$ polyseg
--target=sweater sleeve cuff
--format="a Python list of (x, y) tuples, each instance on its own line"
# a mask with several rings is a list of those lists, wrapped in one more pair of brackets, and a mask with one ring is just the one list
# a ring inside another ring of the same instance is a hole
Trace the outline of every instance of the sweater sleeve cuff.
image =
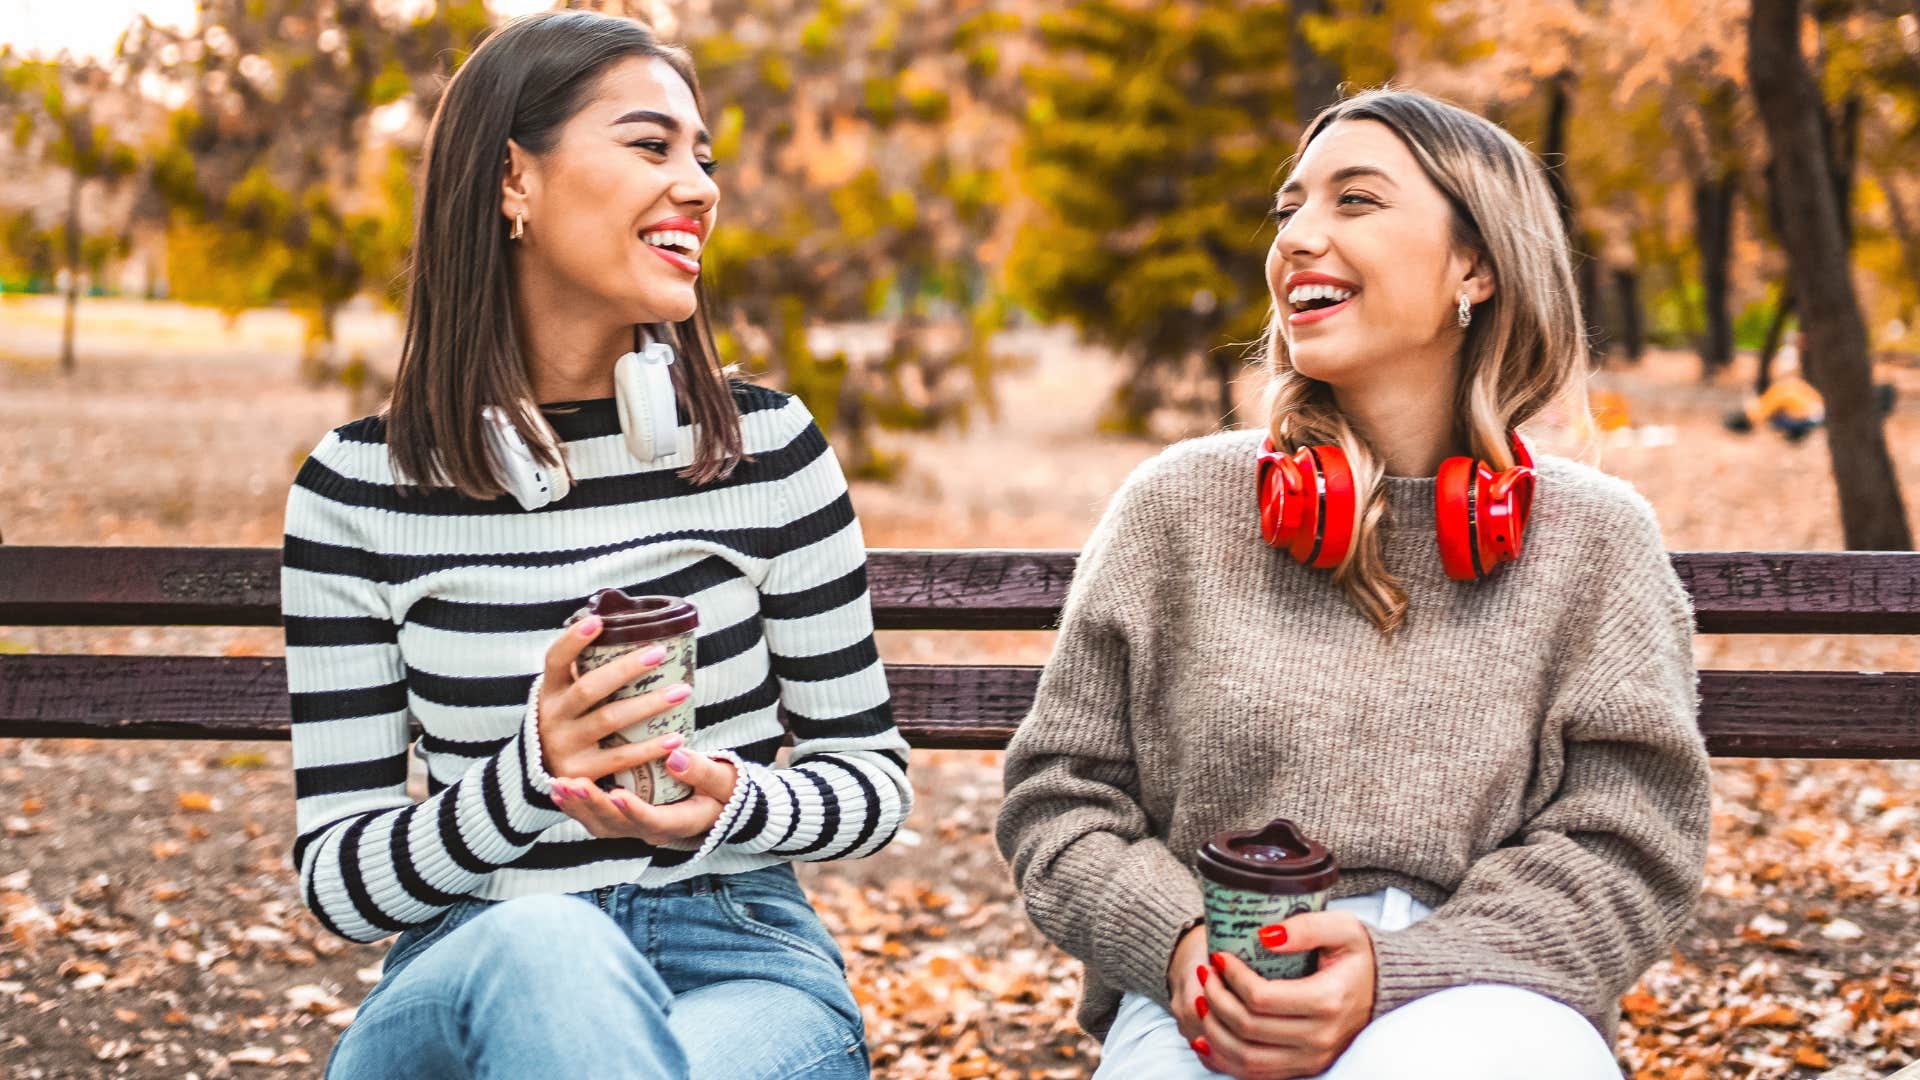
[(544, 767), (539, 728), (538, 706), (543, 679), (543, 674), (533, 680), (523, 721), (518, 736), (509, 746), (515, 760), (502, 762), (506, 775), (518, 781), (502, 785), (509, 819), (519, 828), (529, 831), (542, 831), (568, 818), (552, 800), (553, 778)]
[(1432, 947), (1418, 942), (1417, 925), (1402, 930), (1384, 931), (1368, 926), (1374, 949), (1376, 980), (1372, 1019), (1376, 1019), (1393, 1010), (1428, 995), (1480, 980), (1462, 972), (1459, 965), (1438, 960)]
[(1169, 1004), (1168, 969), (1178, 938), (1205, 916), (1201, 893), (1193, 874), (1157, 839), (1136, 841), (1117, 866), (1111, 866), (1099, 893), (1111, 899), (1103, 912), (1103, 932), (1097, 936), (1096, 957), (1102, 975), (1121, 990), (1143, 994), (1164, 1008)]
[(766, 853), (777, 845), (798, 824), (792, 819), (799, 809), (774, 769), (741, 758), (730, 750), (713, 751), (710, 756), (733, 764), (736, 770), (736, 782), (733, 796), (722, 810), (711, 833), (713, 845), (723, 844), (748, 853)]
[(736, 776), (733, 792), (728, 802), (721, 810), (713, 825), (701, 839), (691, 861), (702, 859), (728, 840), (739, 825), (743, 807), (751, 803), (754, 797), (755, 781), (749, 777), (749, 768), (761, 768), (745, 761), (731, 750), (710, 751), (707, 756), (717, 761), (725, 761), (734, 766)]

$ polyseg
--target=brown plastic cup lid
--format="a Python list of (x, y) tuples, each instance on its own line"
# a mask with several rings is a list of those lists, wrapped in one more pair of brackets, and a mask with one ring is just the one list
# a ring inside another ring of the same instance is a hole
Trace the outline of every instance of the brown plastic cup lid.
[(603, 629), (594, 640), (596, 644), (609, 645), (634, 644), (658, 640), (693, 631), (698, 627), (697, 609), (688, 601), (678, 597), (652, 595), (633, 597), (616, 588), (605, 588), (595, 592), (584, 607), (566, 621), (569, 626), (592, 614), (603, 620)]
[(1207, 880), (1229, 888), (1279, 895), (1297, 895), (1319, 892), (1332, 886), (1340, 877), (1336, 859), (1323, 845), (1306, 837), (1292, 820), (1276, 818), (1264, 827), (1249, 831), (1217, 833), (1200, 848), (1196, 861), (1197, 872)]

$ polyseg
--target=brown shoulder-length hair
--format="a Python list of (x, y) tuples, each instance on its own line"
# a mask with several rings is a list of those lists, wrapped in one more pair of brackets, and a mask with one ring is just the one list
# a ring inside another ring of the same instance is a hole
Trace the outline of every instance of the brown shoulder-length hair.
[[(590, 101), (599, 78), (612, 64), (629, 57), (662, 59), (683, 77), (704, 112), (705, 105), (689, 53), (661, 42), (640, 22), (589, 11), (562, 11), (518, 17), (489, 36), (451, 79), (429, 126), (412, 251), (405, 333), (396, 381), (384, 413), (390, 454), (403, 488), (452, 487), (473, 498), (495, 498), (506, 492), (484, 438), (482, 408), (491, 405), (505, 409), (537, 458), (549, 467), (567, 469), (559, 444), (533, 399), (532, 385), (513, 309), (509, 226), (500, 213), (500, 185), (510, 139), (535, 156), (552, 151), (566, 122)], [(693, 461), (680, 474), (694, 484), (728, 476), (744, 457), (739, 412), (713, 343), (704, 288), (696, 283), (696, 310), (689, 320), (645, 327), (654, 339), (674, 346), (677, 359), (671, 368), (677, 398), (698, 432)]]
[[(1567, 237), (1544, 166), (1534, 154), (1498, 124), (1420, 92), (1384, 88), (1358, 94), (1326, 108), (1311, 123), (1295, 159), (1335, 122), (1377, 120), (1395, 133), (1449, 203), (1452, 242), (1460, 249), (1475, 252), (1491, 266), (1496, 283), (1492, 297), (1477, 307), (1458, 347), (1462, 364), (1454, 391), (1454, 443), (1498, 471), (1515, 465), (1507, 435), (1558, 398), (1576, 416), (1587, 415), (1585, 384), (1589, 358)], [(1269, 428), (1276, 445), (1290, 451), (1314, 443), (1340, 445), (1353, 466), (1357, 518), (1351, 550), (1334, 572), (1334, 581), (1383, 636), (1391, 638), (1406, 618), (1409, 595), (1384, 565), (1379, 532), (1387, 511), (1383, 463), (1339, 408), (1328, 386), (1297, 371), (1279, 329), (1280, 309), (1277, 299), (1266, 336)]]

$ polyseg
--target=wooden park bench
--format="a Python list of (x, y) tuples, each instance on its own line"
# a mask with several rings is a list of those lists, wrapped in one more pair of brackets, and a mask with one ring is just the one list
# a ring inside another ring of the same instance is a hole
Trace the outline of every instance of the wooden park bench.
[[(288, 739), (289, 705), (283, 660), (269, 657), (50, 655), (0, 655), (0, 736), (183, 739)], [(280, 552), (275, 548), (0, 546), (0, 626), (272, 626), (280, 623)], [(1920, 553), (1790, 552), (1680, 552), (1671, 557), (1693, 601), (1702, 634), (1920, 634)], [(1920, 758), (1920, 672), (1702, 670), (1700, 724), (1712, 754), (1729, 757)], [(1032, 630), (1055, 628), (1076, 560), (1074, 551), (875, 549), (869, 567), (876, 625), (889, 630)], [(1003, 748), (1032, 701), (1040, 670), (1036, 665), (892, 665), (888, 669), (898, 722), (916, 748), (984, 749)]]

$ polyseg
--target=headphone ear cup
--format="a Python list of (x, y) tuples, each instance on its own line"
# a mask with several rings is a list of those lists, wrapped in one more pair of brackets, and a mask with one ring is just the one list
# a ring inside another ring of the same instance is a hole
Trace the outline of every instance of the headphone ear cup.
[(1320, 514), (1322, 536), (1317, 557), (1311, 562), (1316, 568), (1329, 569), (1339, 566), (1347, 557), (1355, 530), (1357, 510), (1352, 470), (1344, 451), (1335, 444), (1308, 448), (1324, 487), (1324, 499)]
[(1485, 576), (1477, 571), (1473, 546), (1477, 540), (1472, 486), (1477, 478), (1477, 462), (1470, 457), (1458, 456), (1444, 459), (1436, 476), (1436, 533), (1443, 569), (1450, 579), (1473, 582)]

